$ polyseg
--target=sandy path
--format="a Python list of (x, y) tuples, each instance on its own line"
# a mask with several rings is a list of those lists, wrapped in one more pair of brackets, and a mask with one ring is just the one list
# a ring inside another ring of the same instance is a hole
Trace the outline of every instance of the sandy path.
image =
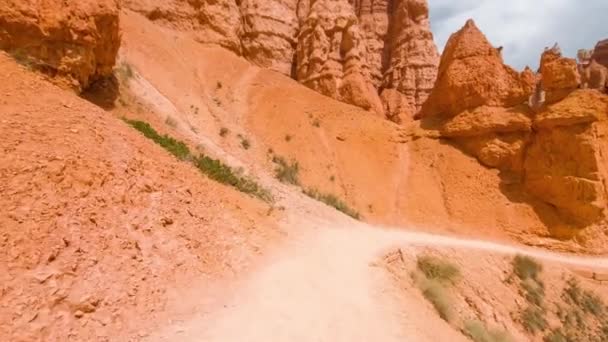
[(441, 332), (431, 326), (421, 326), (421, 322), (398, 308), (392, 293), (392, 286), (382, 268), (374, 266), (374, 261), (390, 248), (398, 246), (429, 246), (483, 250), (504, 254), (526, 254), (545, 261), (593, 268), (597, 270), (608, 270), (608, 259), (569, 256), (530, 248), (514, 246), (478, 240), (472, 240), (422, 233), (373, 228), (358, 224), (356, 228), (344, 229), (321, 227), (294, 238), (258, 271), (238, 285), (235, 290), (220, 301), (219, 309), (200, 314), (186, 322), (171, 326), (150, 337), (150, 341), (364, 341), (409, 341), (456, 340), (464, 338), (453, 331)]

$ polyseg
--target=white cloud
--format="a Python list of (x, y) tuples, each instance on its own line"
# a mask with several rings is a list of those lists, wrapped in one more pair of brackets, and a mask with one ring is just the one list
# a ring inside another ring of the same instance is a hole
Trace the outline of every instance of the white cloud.
[(442, 50), (451, 34), (461, 28), (469, 17), (474, 19), (477, 25), (486, 35), (494, 46), (504, 46), (503, 55), (506, 63), (520, 69), (527, 65), (536, 68), (544, 47), (559, 43), (565, 55), (575, 57), (578, 48), (592, 48), (599, 39), (608, 38), (608, 0), (501, 0), (429, 0), (432, 30), (439, 49)]

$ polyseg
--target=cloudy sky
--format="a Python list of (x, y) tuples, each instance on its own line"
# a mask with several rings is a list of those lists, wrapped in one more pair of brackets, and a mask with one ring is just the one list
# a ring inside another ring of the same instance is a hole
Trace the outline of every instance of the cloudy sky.
[(578, 48), (591, 48), (601, 39), (608, 38), (608, 0), (429, 0), (431, 23), (438, 49), (442, 50), (450, 34), (462, 27), (468, 18), (473, 18), (478, 26), (494, 46), (503, 46), (503, 56), (506, 63), (518, 69), (522, 69), (527, 65), (537, 69), (540, 55), (545, 46), (551, 46), (557, 41), (564, 54), (575, 58)]

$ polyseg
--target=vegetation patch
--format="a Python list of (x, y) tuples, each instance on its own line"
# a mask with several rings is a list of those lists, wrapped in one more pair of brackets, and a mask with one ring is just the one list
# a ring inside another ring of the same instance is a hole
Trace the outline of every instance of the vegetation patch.
[(303, 190), (304, 194), (314, 199), (322, 202), (349, 216), (358, 220), (360, 219), (360, 214), (355, 210), (351, 208), (344, 202), (334, 195), (332, 194), (323, 194), (316, 190), (312, 189)]
[(507, 332), (498, 330), (489, 330), (482, 322), (475, 320), (465, 322), (463, 330), (464, 334), (471, 338), (475, 342), (511, 342), (512, 338)]
[(521, 322), (525, 330), (533, 334), (544, 331), (548, 325), (547, 321), (545, 317), (546, 313), (545, 310), (537, 306), (529, 305), (521, 314)]
[(245, 177), (240, 176), (229, 166), (216, 159), (211, 158), (202, 154), (198, 156), (193, 156), (186, 144), (167, 135), (161, 135), (147, 123), (142, 121), (124, 119), (124, 121), (139, 131), (145, 136), (158, 144), (179, 159), (192, 162), (193, 165), (198, 168), (200, 172), (204, 174), (213, 180), (233, 187), (240, 191), (257, 197), (267, 202), (272, 202), (272, 197), (270, 192), (262, 187), (254, 181)]
[(299, 165), (297, 161), (293, 160), (291, 162), (287, 162), (283, 157), (279, 156), (273, 156), (272, 162), (276, 164), (275, 172), (275, 176), (280, 182), (288, 184), (296, 185), (300, 185), (299, 178)]
[(597, 317), (600, 317), (604, 315), (607, 309), (601, 298), (594, 293), (581, 288), (578, 282), (575, 278), (571, 278), (567, 281), (567, 285), (563, 292), (563, 299), (569, 303), (577, 306), (586, 313), (589, 313)]
[(191, 156), (191, 152), (186, 144), (171, 137), (167, 135), (161, 135), (153, 128), (147, 123), (142, 121), (134, 120), (124, 119), (124, 121), (140, 132), (146, 137), (152, 140), (158, 144), (176, 157), (181, 160), (188, 160)]
[(204, 174), (215, 181), (232, 186), (242, 192), (253, 195), (267, 202), (271, 202), (272, 198), (268, 190), (264, 189), (254, 181), (236, 174), (231, 167), (224, 164), (220, 161), (203, 155), (201, 155), (194, 159), (194, 165)]
[(432, 256), (420, 256), (417, 260), (417, 271), (413, 273), (414, 282), (418, 288), (422, 291), (423, 296), (431, 303), (441, 318), (448, 322), (453, 321), (452, 299), (449, 293), (449, 286), (454, 285), (460, 276), (460, 271), (456, 266), (448, 262)]
[(533, 259), (527, 256), (517, 255), (514, 259), (512, 264), (514, 273), (522, 280), (530, 279), (538, 281), (538, 277), (542, 270), (542, 266)]
[(436, 280), (442, 283), (455, 283), (460, 276), (460, 272), (458, 268), (454, 265), (448, 262), (432, 256), (422, 256), (417, 258), (417, 266), (420, 271), (429, 279)]

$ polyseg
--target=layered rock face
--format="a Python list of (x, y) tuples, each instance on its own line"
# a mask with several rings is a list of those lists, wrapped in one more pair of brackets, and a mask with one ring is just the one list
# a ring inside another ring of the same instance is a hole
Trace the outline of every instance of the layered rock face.
[(94, 80), (111, 75), (120, 43), (119, 24), (119, 6), (115, 0), (79, 1), (43, 0), (37, 2), (17, 0), (0, 0), (0, 49), (5, 50), (22, 63), (41, 70), (52, 76), (58, 81), (65, 82), (78, 90), (86, 89)]
[(384, 74), (384, 87), (396, 89), (405, 95), (410, 105), (419, 111), (431, 92), (436, 81), (439, 62), (439, 55), (430, 29), (428, 4), (426, 0), (403, 0), (394, 2), (389, 39), (387, 43), (390, 47), (390, 58), (388, 62), (388, 68)]
[(533, 73), (529, 70), (519, 73), (504, 64), (499, 51), (491, 45), (472, 20), (469, 20), (462, 29), (451, 36), (441, 58), (438, 78), (428, 100), (422, 108), (422, 116), (433, 115), (455, 116), (464, 110), (481, 106), (496, 106), (509, 107), (524, 103), (528, 99), (534, 88), (535, 80)]
[[(561, 57), (558, 49), (549, 49), (543, 53), (540, 79), (529, 70), (519, 74), (503, 64), (497, 50), (493, 48), (472, 22), (468, 22), (463, 29), (451, 37), (441, 61), (437, 85), (424, 107), (426, 116), (423, 120), (438, 129), (440, 136), (454, 141), (465, 151), (473, 155), (484, 165), (502, 170), (518, 179), (522, 190), (551, 206), (567, 222), (585, 225), (596, 222), (603, 218), (606, 204), (606, 190), (603, 182), (608, 178), (607, 162), (608, 146), (604, 138), (608, 127), (608, 96), (596, 90), (577, 90), (580, 80), (575, 61)], [(532, 106), (525, 100), (529, 97), (535, 99)]]
[(296, 65), (296, 79), (305, 85), (335, 99), (356, 105), (365, 109), (383, 112), (378, 95), (373, 87), (363, 75), (361, 64), (361, 51), (362, 41), (357, 18), (354, 14), (349, 3), (344, 0), (317, 0), (312, 4), (307, 17), (302, 24), (298, 38)]
[[(150, 19), (182, 30), (191, 31), (200, 42), (218, 44), (239, 54), (256, 64), (291, 76), (311, 88), (330, 97), (394, 118), (396, 107), (392, 104), (383, 104), (378, 95), (385, 89), (392, 89), (404, 95), (411, 110), (402, 110), (398, 115), (410, 115), (418, 111), (430, 92), (436, 77), (439, 58), (429, 26), (429, 10), (426, 0), (273, 0), (217, 0), (213, 1), (193, 0), (122, 0), (125, 7), (143, 14)], [(392, 107), (392, 113), (384, 111), (387, 106)]]
[(241, 42), (243, 50), (243, 55), (256, 64), (288, 75), (292, 74), (292, 67), (299, 26), (297, 14), (297, 1), (291, 0), (277, 0), (273, 1), (261, 0), (243, 0), (240, 4), (242, 23)]
[(608, 38), (597, 43), (593, 51), (592, 57), (591, 58), (593, 59), (604, 66), (608, 68)]

